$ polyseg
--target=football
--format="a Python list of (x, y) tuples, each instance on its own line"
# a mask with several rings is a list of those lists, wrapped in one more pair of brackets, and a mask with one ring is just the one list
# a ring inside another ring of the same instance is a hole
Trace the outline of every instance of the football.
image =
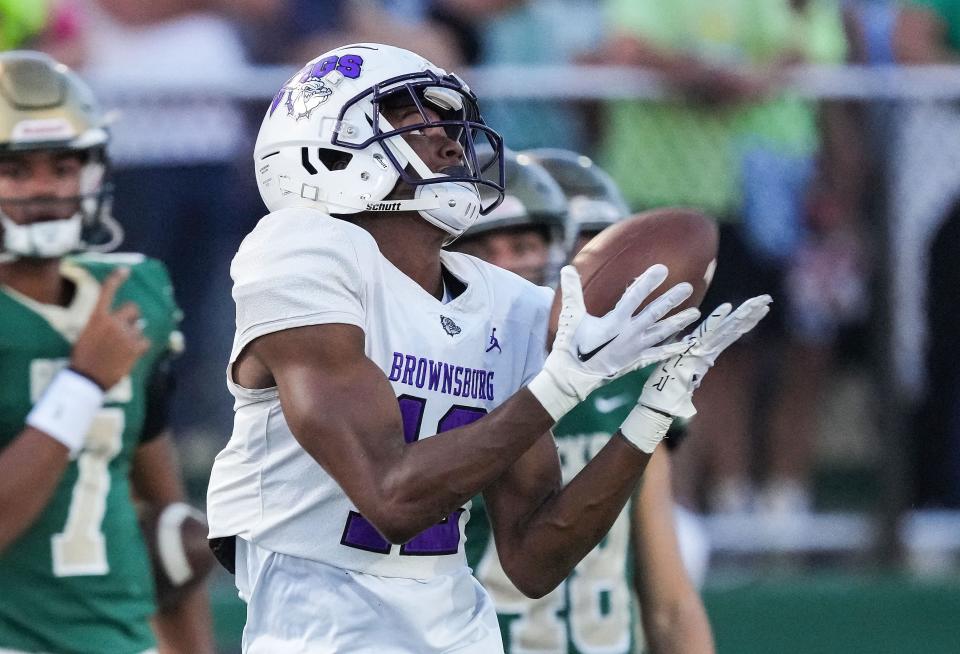
[(141, 513), (141, 526), (148, 549), (154, 574), (158, 607), (162, 609), (176, 603), (192, 588), (203, 581), (212, 568), (215, 560), (207, 542), (208, 527), (203, 514), (189, 505), (182, 503), (171, 503), (159, 509), (150, 506)]
[[(689, 307), (698, 307), (710, 284), (716, 264), (718, 241), (718, 231), (714, 220), (699, 211), (682, 208), (662, 208), (641, 213), (609, 227), (588, 242), (572, 261), (580, 275), (586, 309), (591, 315), (602, 316), (614, 307), (628, 285), (653, 264), (659, 263), (667, 266), (669, 274), (664, 283), (650, 296), (651, 300), (677, 283), (688, 281), (694, 288), (692, 296), (671, 313), (675, 313)], [(560, 308), (561, 292), (557, 288), (551, 312), (551, 343)]]

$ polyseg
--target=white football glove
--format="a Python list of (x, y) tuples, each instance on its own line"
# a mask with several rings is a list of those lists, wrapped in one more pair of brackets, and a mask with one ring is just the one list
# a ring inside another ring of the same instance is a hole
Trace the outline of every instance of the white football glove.
[(674, 417), (690, 418), (697, 413), (691, 396), (721, 352), (753, 328), (769, 311), (770, 295), (762, 295), (747, 300), (731, 313), (732, 306), (728, 303), (721, 305), (690, 334), (682, 340), (683, 351), (664, 362), (648, 379), (638, 401), (638, 405), (628, 416), (621, 428), (621, 433), (641, 450), (650, 453), (662, 439)]
[(685, 301), (692, 293), (692, 286), (685, 282), (676, 285), (651, 302), (636, 316), (631, 316), (636, 310), (667, 277), (668, 272), (665, 266), (658, 264), (649, 268), (628, 287), (614, 308), (601, 318), (589, 315), (585, 308), (579, 274), (572, 265), (565, 266), (561, 271), (561, 285), (562, 301), (555, 342), (542, 370), (531, 382), (528, 387), (554, 419), (558, 420), (599, 386), (635, 369), (672, 357), (688, 348), (683, 342), (658, 345), (699, 318), (699, 310), (691, 308), (661, 321), (664, 316)]

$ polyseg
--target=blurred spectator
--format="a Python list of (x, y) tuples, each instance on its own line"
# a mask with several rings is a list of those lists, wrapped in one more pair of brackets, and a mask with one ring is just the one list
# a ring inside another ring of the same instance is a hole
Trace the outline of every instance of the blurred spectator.
[(890, 65), (896, 63), (893, 35), (898, 13), (895, 0), (847, 0), (844, 4), (846, 25), (850, 43), (850, 58), (853, 63), (871, 65)]
[(49, 3), (45, 0), (0, 0), (0, 50), (10, 50), (22, 47), (43, 30), (47, 22), (49, 13)]
[(71, 67), (78, 67), (82, 62), (81, 49), (78, 38), (80, 9), (77, 4), (79, 0), (0, 0), (0, 50), (25, 49), (41, 50), (50, 54), (59, 61)]
[[(466, 20), (473, 18), (480, 34), (479, 64), (495, 66), (558, 66), (575, 62), (594, 49), (604, 34), (602, 5), (594, 0), (444, 0), (450, 12), (457, 12)], [(545, 100), (487, 100), (482, 108), (486, 121), (501, 133), (507, 145), (515, 150), (548, 146), (583, 151), (589, 148), (587, 127), (581, 107), (574, 103)]]
[[(952, 137), (960, 127), (960, 115), (954, 106), (915, 109), (907, 119), (903, 143), (905, 149), (920, 150), (916, 156), (925, 158), (918, 174), (938, 180), (936, 186), (926, 185), (926, 215), (918, 213), (895, 214), (895, 218), (912, 237), (898, 244), (899, 259), (914, 255), (902, 269), (925, 271), (926, 363), (925, 395), (919, 405), (916, 439), (917, 444), (916, 499), (922, 506), (960, 508), (960, 353), (953, 340), (960, 319), (960, 306), (955, 297), (960, 284), (960, 178), (957, 174), (958, 151)], [(960, 52), (960, 0), (909, 0), (897, 11), (892, 43), (898, 61), (908, 64), (958, 63)], [(917, 187), (904, 179), (900, 187), (904, 193), (916, 193)], [(905, 289), (922, 302), (922, 284), (917, 280), (919, 288)]]
[[(815, 435), (816, 404), (837, 323), (860, 308), (849, 297), (862, 298), (861, 277), (855, 248), (856, 233), (846, 228), (857, 212), (844, 194), (841, 175), (815, 175), (820, 137), (817, 108), (776, 88), (786, 66), (796, 63), (840, 63), (845, 58), (846, 44), (839, 4), (832, 0), (683, 0), (667, 3), (650, 0), (611, 0), (608, 7), (612, 32), (599, 57), (605, 63), (648, 67), (661, 72), (678, 97), (656, 104), (627, 101), (611, 103), (601, 154), (635, 210), (671, 204), (694, 206), (712, 213), (722, 222), (718, 270), (703, 307), (711, 310), (720, 298), (733, 301), (767, 291), (775, 296), (774, 310), (758, 337), (768, 341), (767, 347), (733, 348), (698, 395), (699, 418), (691, 424), (691, 444), (677, 456), (677, 498), (695, 504), (700, 479), (713, 475), (706, 493), (714, 509), (737, 512), (755, 507), (749, 444), (753, 432), (769, 435), (760, 507), (778, 513), (806, 510), (810, 505), (809, 478)], [(765, 431), (752, 408), (765, 396), (770, 402), (769, 422)], [(712, 430), (709, 438), (697, 437), (697, 431)]]
[(79, 4), (80, 0), (49, 0), (36, 3), (46, 7), (47, 12), (42, 31), (38, 33), (31, 39), (30, 44), (32, 48), (44, 51), (50, 54), (59, 61), (71, 67), (78, 68), (83, 64), (83, 48), (81, 36), (82, 8)]
[(251, 29), (254, 55), (257, 60), (272, 63), (309, 60), (321, 53), (346, 43), (375, 42), (415, 49), (430, 61), (448, 70), (460, 65), (470, 48), (464, 42), (462, 21), (455, 15), (445, 11), (436, 0), (311, 0), (282, 0), (281, 4), (270, 12), (270, 20)]

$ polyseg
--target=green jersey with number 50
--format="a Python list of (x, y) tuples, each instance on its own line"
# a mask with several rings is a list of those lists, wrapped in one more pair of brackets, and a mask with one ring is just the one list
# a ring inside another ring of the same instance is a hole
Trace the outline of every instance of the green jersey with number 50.
[(165, 267), (139, 255), (117, 254), (113, 255), (87, 255), (63, 261), (61, 272), (76, 285), (69, 307), (41, 305), (5, 286), (0, 289), (0, 450), (10, 444), (24, 428), (26, 416), (56, 373), (67, 365), (73, 344), (90, 316), (100, 292), (100, 282), (119, 265), (130, 267), (130, 275), (116, 294), (115, 307), (130, 301), (138, 305), (151, 347), (124, 379), (107, 392), (102, 410), (96, 415), (80, 455), (70, 463), (47, 506), (33, 524), (0, 554), (0, 649), (57, 653), (138, 653), (156, 646), (148, 621), (155, 610), (152, 573), (131, 497), (129, 476), (133, 455), (141, 439), (147, 404), (147, 386), (154, 368), (176, 344), (178, 313)]
[[(536, 600), (526, 597), (510, 582), (498, 559), (482, 497), (473, 500), (472, 517), (467, 526), (467, 556), (475, 575), (492, 597), (496, 607), (506, 654), (533, 652), (540, 654), (626, 654), (637, 652), (636, 623), (632, 586), (633, 566), (630, 509), (624, 509), (601, 542), (576, 567), (569, 577), (548, 595)], [(604, 447), (634, 406), (649, 372), (642, 370), (617, 380), (597, 390), (562, 419), (554, 429), (565, 485)]]

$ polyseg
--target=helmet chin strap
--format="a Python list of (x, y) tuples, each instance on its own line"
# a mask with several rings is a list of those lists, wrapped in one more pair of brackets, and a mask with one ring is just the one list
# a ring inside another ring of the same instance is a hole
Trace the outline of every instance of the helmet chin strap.
[(19, 225), (0, 212), (0, 224), (3, 228), (3, 250), (0, 254), (0, 261), (9, 261), (24, 257), (47, 258), (57, 258), (78, 250), (81, 246), (82, 213), (78, 212), (66, 219), (37, 222), (26, 225)]

